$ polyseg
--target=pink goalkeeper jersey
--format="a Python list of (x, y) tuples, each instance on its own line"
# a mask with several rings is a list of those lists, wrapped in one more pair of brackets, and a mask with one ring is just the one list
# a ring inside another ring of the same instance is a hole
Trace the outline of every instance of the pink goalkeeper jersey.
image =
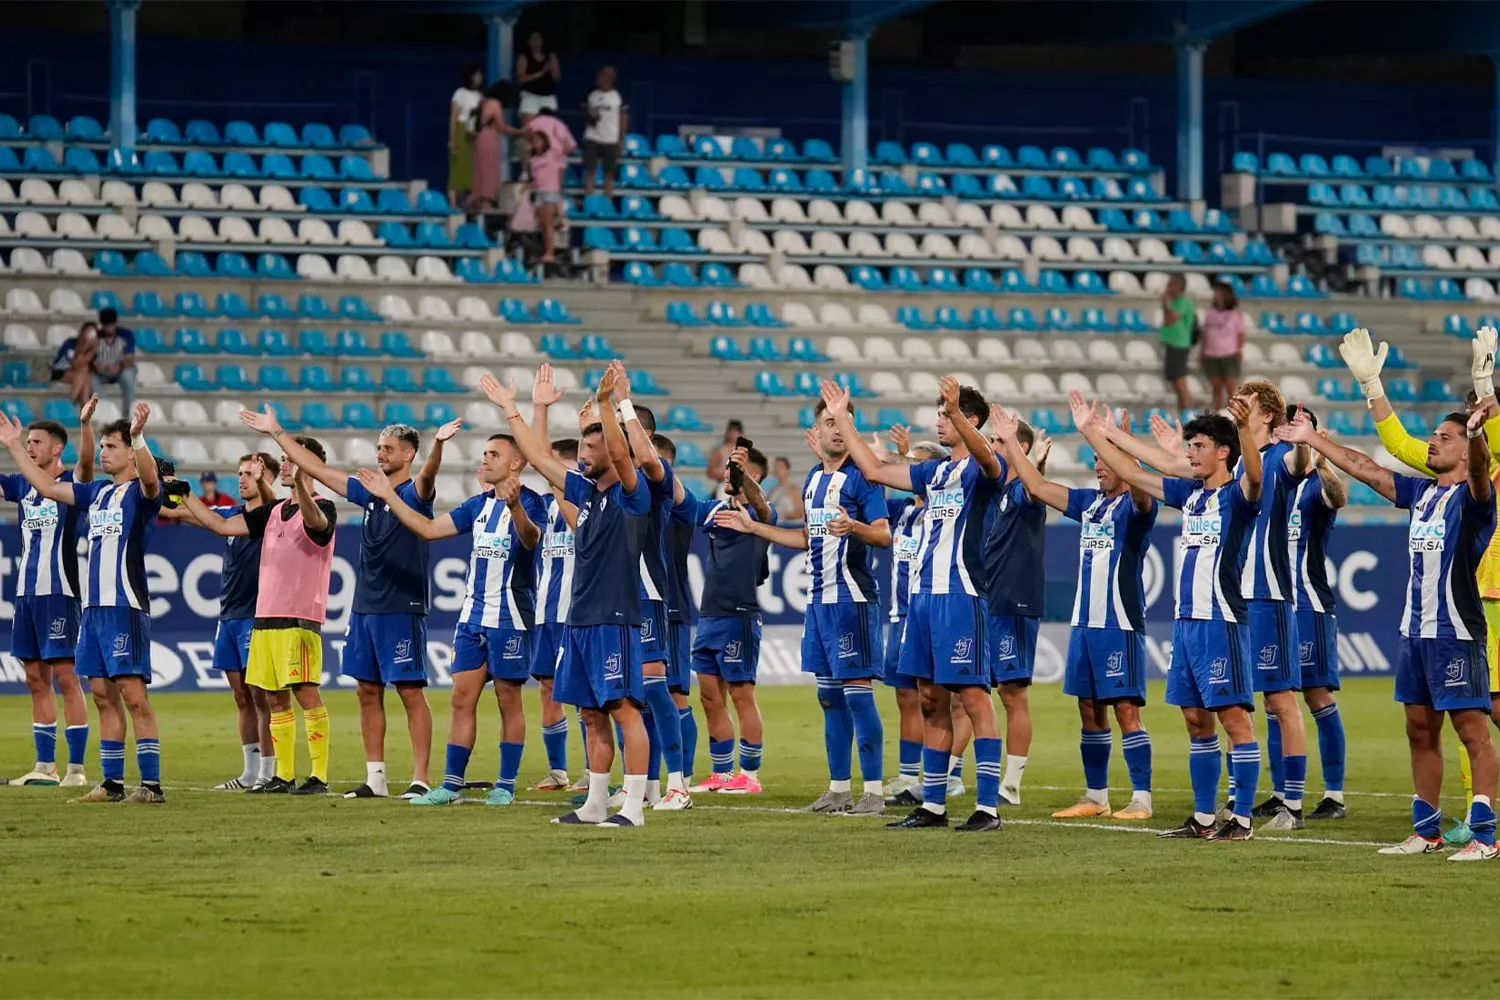
[[(290, 501), (283, 501), (270, 512), (263, 537), (256, 618), (295, 618), (322, 624), (325, 620), (334, 546), (332, 538), (327, 545), (319, 545), (308, 536), (301, 511)], [(290, 504), (296, 511), (289, 520), (282, 516), (282, 504)]]

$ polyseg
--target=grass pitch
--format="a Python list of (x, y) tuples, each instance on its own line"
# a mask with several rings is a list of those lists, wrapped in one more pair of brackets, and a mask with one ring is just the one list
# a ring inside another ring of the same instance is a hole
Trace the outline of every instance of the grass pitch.
[[(820, 715), (812, 688), (765, 687), (765, 794), (755, 799), (701, 795), (693, 812), (649, 815), (642, 831), (551, 827), (559, 798), (526, 791), (512, 808), (417, 809), (398, 801), (268, 798), (202, 791), (239, 770), (230, 698), (189, 693), (157, 699), (169, 804), (154, 808), (73, 804), (74, 790), (0, 787), (0, 996), (351, 997), (598, 995), (689, 996), (1329, 996), (1490, 995), (1496, 865), (1450, 865), (1440, 857), (1380, 858), (1373, 849), (1409, 832), (1409, 776), (1401, 715), (1386, 680), (1352, 680), (1340, 699), (1349, 737), (1349, 820), (1246, 844), (1164, 843), (1124, 823), (1050, 821), (1079, 791), (1076, 709), (1055, 685), (1033, 692), (1036, 733), (1021, 806), (997, 835), (885, 830), (881, 822), (790, 814), (824, 788)], [(1188, 811), (1185, 731), (1156, 683), (1145, 716), (1155, 744), (1156, 829), (1177, 823)], [(332, 692), (333, 777), (342, 790), (363, 778), (353, 694)], [(0, 699), (0, 761), (9, 775), (25, 772), (31, 758), (27, 699)], [(411, 763), (399, 706), (392, 704), (388, 757), (392, 786), (403, 786)], [(470, 777), (494, 776), (494, 704), (485, 707)], [(521, 777), (528, 786), (546, 773), (535, 714)], [(448, 692), (434, 690), (434, 775), (440, 775)], [(1321, 789), (1310, 717), (1309, 805)], [(895, 705), (883, 691), (890, 761), (894, 770)], [(1462, 809), (1455, 766), (1450, 766), (1448, 811)], [(1117, 742), (1110, 773), (1118, 788), (1127, 785)], [(569, 755), (576, 776), (581, 760), (575, 729)], [(88, 772), (98, 779), (97, 742), (91, 743)], [(972, 793), (952, 807), (961, 819), (972, 805)], [(697, 762), (707, 771), (705, 733)]]

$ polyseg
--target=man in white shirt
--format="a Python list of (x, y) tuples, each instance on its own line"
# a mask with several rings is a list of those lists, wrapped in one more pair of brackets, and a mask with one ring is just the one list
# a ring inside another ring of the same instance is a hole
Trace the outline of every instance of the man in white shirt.
[(588, 95), (584, 108), (587, 125), (584, 134), (583, 167), (585, 194), (590, 195), (594, 192), (597, 168), (602, 165), (604, 177), (604, 196), (613, 198), (615, 177), (621, 153), (623, 137), (628, 129), (628, 107), (616, 87), (616, 71), (610, 65), (600, 68), (596, 78), (596, 87)]

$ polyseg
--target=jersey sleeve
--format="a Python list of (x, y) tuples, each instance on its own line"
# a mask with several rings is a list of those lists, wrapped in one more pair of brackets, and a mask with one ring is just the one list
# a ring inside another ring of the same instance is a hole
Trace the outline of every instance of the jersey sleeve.
[(634, 490), (626, 490), (623, 483), (620, 484), (621, 502), (625, 510), (629, 513), (640, 515), (650, 513), (650, 492), (648, 481), (644, 475), (638, 474), (636, 478), (636, 486)]
[(1163, 502), (1170, 507), (1180, 509), (1184, 506), (1191, 495), (1200, 485), (1200, 481), (1169, 477), (1163, 477), (1162, 482)]
[(1496, 520), (1496, 502), (1494, 490), (1492, 486), (1489, 498), (1482, 501), (1474, 498), (1470, 490), (1466, 488), (1463, 493), (1465, 508), (1465, 516), (1474, 518), (1474, 522), (1479, 529), (1487, 533), (1493, 530)]
[(423, 499), (420, 495), (414, 480), (409, 480), (396, 489), (399, 496), (409, 507), (431, 520), (434, 514), (433, 499)]
[[(1258, 515), (1260, 508), (1260, 502), (1251, 500), (1245, 496), (1240, 478), (1234, 478), (1229, 485), (1229, 497), (1231, 506), (1238, 515), (1247, 520), (1254, 520)], [(1262, 497), (1266, 496), (1263, 491)]]
[(594, 488), (593, 482), (575, 469), (568, 469), (565, 474), (564, 489), (564, 499), (578, 507), (585, 505)]
[(263, 504), (253, 509), (247, 509), (242, 513), (247, 529), (248, 537), (259, 538), (263, 537), (272, 512), (280, 510), (280, 503)]
[(81, 509), (90, 506), (100, 491), (109, 484), (109, 480), (98, 480), (85, 483), (75, 482), (71, 484), (74, 497), (74, 506)]
[(883, 519), (889, 519), (884, 489), (880, 486), (860, 477), (859, 481), (860, 485), (857, 500), (857, 520), (867, 524)]
[(1410, 509), (1422, 491), (1431, 481), (1424, 478), (1406, 476), (1398, 473), (1393, 473), (1393, 478), (1395, 498), (1393, 502), (1394, 506), (1400, 509)]
[(153, 497), (146, 496), (138, 478), (130, 485), (136, 496), (137, 502), (144, 510), (154, 516), (162, 507), (165, 495), (159, 483), (157, 494)]
[(1085, 510), (1098, 498), (1098, 491), (1085, 489), (1069, 489), (1067, 505), (1063, 515), (1071, 519), (1081, 521)]
[(925, 496), (929, 485), (941, 461), (935, 459), (913, 464), (909, 468), (909, 472), (911, 484), (911, 490), (915, 495)]
[(467, 499), (450, 511), (448, 515), (452, 521), (459, 535), (472, 533), (473, 526), (481, 511), (487, 498), (487, 494), (478, 494)]
[(693, 492), (684, 485), (682, 500), (673, 504), (668, 512), (671, 520), (681, 523), (692, 524), (696, 523), (699, 500)]
[(544, 534), (548, 528), (549, 516), (546, 504), (542, 497), (534, 491), (523, 489), (521, 493), (521, 505), (529, 520)]
[(1398, 416), (1393, 413), (1376, 423), (1376, 430), (1382, 444), (1398, 461), (1422, 473), (1431, 474), (1426, 464), (1427, 449), (1425, 442), (1411, 436), (1404, 428)]
[(361, 507), (367, 507), (374, 498), (363, 485), (357, 477), (351, 476), (347, 478), (346, 491), (346, 497), (349, 502)]
[(649, 487), (654, 494), (671, 498), (674, 493), (674, 485), (676, 481), (675, 471), (670, 463), (664, 459), (660, 460), (664, 471), (663, 479), (659, 482), (650, 482)]
[(23, 475), (17, 474), (5, 474), (0, 476), (0, 490), (8, 502), (19, 502), (29, 489), (29, 484)]

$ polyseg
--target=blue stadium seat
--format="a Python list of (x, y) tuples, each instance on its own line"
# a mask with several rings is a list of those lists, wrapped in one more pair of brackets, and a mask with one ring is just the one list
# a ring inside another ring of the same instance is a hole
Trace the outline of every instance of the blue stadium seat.
[(657, 383), (650, 371), (646, 369), (634, 368), (628, 372), (628, 378), (630, 391), (633, 396), (663, 396), (669, 394), (669, 390)]
[[(338, 426), (338, 422), (326, 403), (320, 400), (312, 400), (304, 404), (301, 417), (304, 426), (309, 429), (320, 430), (332, 429)], [(299, 379), (298, 388), (307, 388)]]
[(528, 270), (524, 262), (516, 258), (503, 258), (496, 267), (495, 276), (501, 282), (507, 284), (535, 284), (539, 282), (540, 278)]
[[(669, 164), (661, 170), (656, 179), (658, 186), (673, 190), (686, 190), (693, 186), (693, 182), (683, 168), (675, 164)], [(698, 171), (706, 171), (710, 174), (717, 174), (712, 168), (704, 168), (700, 167)], [(720, 175), (719, 185), (721, 189), (727, 186)]]
[(177, 293), (172, 308), (174, 315), (191, 318), (205, 318), (211, 315), (210, 309), (206, 306), (198, 292), (184, 291)]
[(365, 430), (375, 430), (384, 426), (378, 418), (373, 409), (367, 402), (347, 402), (342, 406), (341, 421), (344, 425), (354, 429)]
[(763, 361), (779, 362), (787, 360), (785, 355), (777, 349), (775, 342), (768, 336), (751, 336), (748, 345), (748, 354), (751, 359)]
[(806, 172), (803, 178), (803, 184), (806, 192), (813, 194), (836, 194), (839, 190), (839, 186), (829, 171), (821, 169), (813, 169)]
[(1047, 169), (1050, 165), (1046, 154), (1040, 147), (1033, 145), (1024, 145), (1017, 150), (1016, 159), (1017, 165), (1022, 168), (1033, 169)]
[(624, 219), (647, 221), (653, 221), (663, 218), (648, 198), (634, 196), (625, 196), (620, 199), (619, 216)]
[(665, 311), (665, 318), (668, 323), (673, 323), (680, 326), (694, 327), (707, 325), (706, 321), (696, 315), (691, 305), (685, 301), (675, 300), (667, 303)]
[(964, 167), (976, 167), (980, 165), (979, 160), (972, 147), (965, 143), (951, 142), (946, 145), (942, 158), (950, 165)]
[(696, 254), (706, 252), (697, 245), (685, 229), (671, 227), (660, 230), (660, 247), (663, 252), (670, 252), (688, 254)]
[(1000, 283), (1002, 292), (1010, 294), (1025, 294), (1032, 293), (1036, 290), (1026, 279), (1023, 273), (1016, 269), (1009, 269), (1002, 272)]
[[(435, 429), (458, 418), (458, 415), (452, 406), (445, 402), (435, 401), (426, 403), (423, 414), (422, 423), (429, 429)], [(445, 375), (449, 373), (443, 370)]]
[(223, 142), (230, 145), (249, 146), (262, 146), (261, 138), (254, 125), (246, 121), (240, 120), (233, 120), (226, 123), (223, 133)]
[(530, 324), (538, 321), (523, 302), (518, 299), (508, 297), (499, 300), (497, 313), (505, 322)]
[(741, 287), (740, 283), (729, 268), (722, 263), (708, 262), (700, 268), (699, 279), (704, 286), (723, 288), (730, 288)]
[(1052, 332), (1072, 332), (1077, 329), (1071, 316), (1065, 308), (1054, 306), (1047, 309), (1043, 316), (1042, 326), (1045, 331)]
[(443, 225), (430, 221), (423, 221), (416, 224), (414, 235), (414, 239), (417, 246), (434, 249), (451, 249), (455, 245), (453, 238), (449, 236)]
[(156, 291), (140, 291), (135, 293), (125, 314), (133, 316), (144, 316), (156, 318), (166, 317), (173, 314)]
[(916, 331), (930, 331), (936, 328), (934, 324), (923, 316), (917, 307), (909, 305), (904, 305), (897, 308), (895, 317), (897, 321), (907, 328)]
[(754, 381), (754, 389), (762, 395), (772, 398), (784, 398), (792, 396), (793, 392), (784, 382), (778, 373), (770, 371), (761, 371), (756, 374)]
[(331, 309), (322, 295), (315, 293), (303, 293), (298, 300), (298, 311), (301, 317), (318, 320), (335, 318), (337, 314)]
[(1269, 274), (1257, 274), (1252, 278), (1249, 288), (1249, 294), (1253, 297), (1282, 297), (1283, 293), (1275, 284), (1274, 280)]
[[(177, 252), (175, 267), (176, 273), (182, 276), (197, 278), (208, 278), (213, 276), (214, 272), (212, 267), (201, 252), (184, 250)], [(96, 258), (96, 268), (98, 263)]]
[(370, 393), (376, 390), (376, 384), (369, 370), (360, 365), (344, 365), (341, 370), (338, 384), (343, 390), (365, 393)]
[(920, 166), (932, 167), (945, 165), (945, 160), (943, 155), (935, 145), (925, 142), (917, 142), (912, 145), (910, 152), (910, 158), (911, 162)]
[(879, 176), (878, 182), (869, 187), (857, 183), (857, 170), (856, 177), (845, 183), (845, 189), (878, 191), (883, 194), (891, 197), (911, 195), (915, 193), (911, 185), (907, 183), (902, 175), (893, 171), (884, 171)]
[(550, 298), (545, 298), (537, 302), (536, 309), (539, 320), (546, 323), (575, 325), (581, 324), (582, 320), (572, 315), (568, 310), (565, 304), (558, 300)]
[(265, 124), (263, 131), (264, 145), (287, 148), (296, 148), (303, 144), (294, 128), (287, 123), (273, 121)]
[(989, 306), (982, 306), (973, 308), (968, 323), (973, 330), (987, 332), (999, 332), (1005, 330), (1006, 326), (996, 314), (993, 308)]
[(557, 333), (545, 333), (538, 338), (537, 345), (538, 349), (554, 360), (579, 360), (584, 356), (577, 350), (570, 346), (562, 335)]
[(828, 356), (821, 352), (809, 337), (794, 337), (789, 340), (787, 352), (789, 359), (809, 363), (825, 363), (831, 360)]
[(964, 331), (970, 329), (969, 323), (956, 307), (949, 305), (943, 305), (936, 308), (934, 312), (933, 325), (937, 328), (945, 330)]
[(577, 217), (584, 219), (617, 220), (620, 216), (612, 200), (601, 194), (596, 193), (585, 196)]
[(701, 469), (707, 466), (707, 458), (701, 448), (691, 440), (684, 440), (677, 443), (677, 456), (676, 467), (681, 468)]
[(761, 158), (778, 162), (796, 163), (801, 161), (803, 157), (792, 141), (782, 138), (776, 138), (768, 141), (765, 146)]
[[(361, 156), (345, 155), (339, 158), (338, 171), (338, 176), (344, 179), (360, 182), (372, 182), (378, 180), (368, 160)], [(308, 159), (323, 160), (322, 156), (312, 156), (304, 157), (303, 168), (305, 174), (309, 171)]]
[[(224, 154), (222, 165), (222, 174), (228, 177), (249, 179), (262, 177), (262, 169), (249, 154), (242, 151), (232, 151)], [(154, 154), (148, 152), (147, 156), (148, 162)], [(148, 172), (156, 172), (151, 170), (148, 163)]]
[(142, 251), (137, 254), (135, 262), (135, 272), (137, 276), (146, 277), (171, 277), (172, 269), (159, 254), (154, 251)]
[(890, 274), (890, 286), (894, 289), (905, 291), (918, 292), (926, 291), (927, 287), (918, 273), (911, 267), (904, 265), (897, 265), (892, 268)]
[(493, 272), (487, 270), (480, 259), (473, 257), (463, 257), (454, 261), (453, 270), (456, 277), (468, 283), (493, 283), (497, 280)]
[(362, 332), (355, 329), (342, 329), (337, 332), (335, 338), (335, 354), (351, 357), (374, 357), (380, 353), (379, 349), (367, 343)]
[(684, 159), (688, 158), (688, 151), (680, 137), (674, 134), (667, 133), (656, 137), (656, 154), (662, 157)]
[(159, 176), (170, 176), (177, 175), (182, 172), (175, 157), (172, 153), (158, 150), (149, 150), (145, 154), (140, 168), (147, 174)]
[(320, 365), (304, 365), (299, 370), (298, 385), (301, 390), (315, 393), (322, 395), (334, 390), (335, 386), (330, 376), (328, 368)]
[(340, 126), (338, 137), (340, 145), (345, 148), (351, 148), (373, 144), (374, 140), (367, 128), (359, 124), (349, 123)]
[(287, 154), (279, 152), (272, 152), (264, 155), (261, 160), (260, 173), (266, 177), (289, 180), (303, 178), (328, 181), (334, 179), (331, 171), (308, 170), (306, 166), (299, 172), (298, 168)]
[(248, 375), (244, 366), (237, 364), (226, 364), (217, 366), (214, 378), (214, 383), (217, 388), (228, 391), (243, 392), (255, 389), (255, 383)]
[(1100, 147), (1090, 147), (1085, 154), (1086, 164), (1089, 169), (1101, 171), (1114, 171), (1119, 169), (1119, 163), (1113, 151), (1109, 149)]
[(1040, 175), (1028, 175), (1023, 178), (1021, 192), (1025, 197), (1043, 200), (1053, 200), (1056, 195), (1048, 178)]
[(816, 397), (821, 394), (821, 385), (819, 377), (813, 373), (805, 370), (795, 373), (791, 387), (791, 391), (796, 395)]
[(619, 237), (619, 244), (622, 250), (646, 253), (655, 253), (660, 251), (652, 230), (631, 226), (621, 230)]
[[(129, 266), (120, 252), (112, 249), (102, 249), (95, 252), (94, 266), (103, 276), (127, 276), (130, 272)], [(186, 253), (180, 251), (178, 258), (180, 263)]]
[(661, 274), (663, 284), (673, 287), (686, 288), (698, 287), (700, 282), (698, 277), (694, 275), (690, 267), (680, 262), (673, 261), (664, 264)]
[(958, 278), (951, 269), (944, 267), (935, 267), (928, 271), (928, 288), (933, 291), (950, 292), (959, 292), (964, 290)]
[(720, 334), (711, 338), (709, 345), (709, 354), (713, 359), (729, 362), (738, 362), (754, 360), (749, 354), (741, 350), (734, 338), (728, 335)]
[(1009, 310), (1006, 321), (1008, 329), (1018, 332), (1035, 332), (1039, 331), (1039, 325), (1031, 310), (1026, 307), (1016, 306)]
[[(41, 385), (32, 380), (30, 363), (25, 361), (9, 361), (0, 370), (0, 385), (7, 388), (30, 389)], [(25, 400), (7, 400), (0, 404), (0, 412), (24, 424), (29, 423), (36, 418), (30, 405)]]
[[(838, 372), (833, 377), (833, 381), (842, 388), (846, 389), (852, 398), (873, 398), (878, 395), (862, 383), (855, 372)], [(816, 380), (816, 376), (809, 372), (799, 374), (799, 381), (802, 374), (806, 374)], [(820, 384), (816, 391), (821, 392)]]
[(44, 141), (53, 141), (62, 139), (64, 135), (62, 126), (56, 118), (50, 115), (42, 114), (33, 114), (30, 119), (27, 126), (27, 134), (32, 138)]
[[(127, 151), (116, 147), (109, 150), (105, 158), (104, 169), (110, 173), (129, 176), (139, 173), (143, 170), (141, 160), (134, 151)], [(0, 170), (10, 172), (20, 169), (14, 153), (9, 147), (0, 147)]]
[[(415, 214), (414, 207), (404, 191), (398, 188), (382, 188), (377, 193), (374, 210), (382, 214), (395, 214), (406, 215)], [(341, 196), (342, 202), (351, 191), (359, 191), (368, 202), (369, 194), (362, 189), (345, 187)]]
[(186, 391), (197, 392), (211, 391), (215, 384), (206, 378), (200, 365), (194, 364), (179, 364), (174, 367), (173, 376), (173, 381)]
[(1099, 295), (1105, 295), (1112, 294), (1104, 278), (1096, 272), (1091, 270), (1080, 270), (1073, 272), (1073, 291), (1080, 294)]
[(23, 134), (20, 124), (14, 116), (4, 113), (0, 113), (0, 140), (17, 140), (22, 138)]
[(899, 166), (904, 165), (909, 161), (906, 152), (899, 143), (887, 140), (877, 143), (870, 161), (874, 165), (890, 165)]
[(339, 142), (332, 130), (327, 124), (316, 122), (307, 122), (302, 128), (299, 145), (322, 149), (338, 148)]
[[(258, 350), (262, 354), (272, 357), (291, 357), (298, 353), (287, 333), (278, 329), (265, 329), (260, 332), (257, 343), (253, 347), (238, 330), (221, 330), (220, 341), (220, 349), (232, 353), (253, 353)], [(233, 349), (227, 344), (231, 334), (238, 335), (236, 339), (244, 345), (243, 350)]]
[[(712, 430), (712, 426), (702, 419), (694, 407), (682, 403), (669, 408), (665, 414), (663, 428), (671, 430), (698, 433), (705, 433)], [(679, 443), (679, 458), (681, 447)]]
[[(425, 189), (418, 194), (414, 209), (417, 213), (427, 215), (445, 217), (453, 212), (453, 210), (444, 194), (440, 191), (433, 189)], [(381, 189), (385, 190), (400, 190), (398, 189)]]
[(1342, 359), (1326, 344), (1318, 343), (1310, 346), (1305, 355), (1305, 360), (1319, 368), (1328, 369), (1339, 369), (1343, 367)]
[(21, 165), (23, 170), (40, 173), (56, 173), (61, 171), (61, 166), (46, 146), (27, 146), (24, 151)]
[(282, 254), (266, 252), (258, 255), (256, 262), (256, 273), (261, 279), (272, 280), (296, 280), (297, 276), (290, 264)]
[(406, 333), (399, 331), (387, 331), (381, 334), (379, 350), (386, 356), (403, 359), (418, 359), (424, 357), (423, 352), (411, 343)]
[[(258, 387), (263, 390), (275, 392), (290, 392), (296, 388), (286, 369), (279, 365), (261, 365), (257, 377)], [(280, 421), (286, 429), (297, 429), (293, 424), (288, 424), (287, 419), (283, 416)], [(279, 407), (280, 404), (272, 402), (272, 407)]]
[(1049, 166), (1055, 169), (1068, 170), (1078, 170), (1083, 168), (1083, 162), (1076, 150), (1066, 146), (1056, 146), (1048, 154)]
[(594, 360), (609, 360), (623, 357), (623, 354), (612, 345), (606, 336), (599, 334), (585, 334), (580, 340), (579, 350), (582, 356)]
[(759, 302), (746, 304), (744, 313), (745, 319), (753, 326), (765, 328), (784, 328), (787, 324), (775, 315), (768, 304)]
[(738, 315), (730, 304), (720, 301), (709, 302), (705, 309), (705, 317), (708, 323), (722, 327), (741, 327), (746, 325), (745, 321)]
[(138, 350), (147, 353), (164, 353), (169, 349), (165, 340), (159, 330), (149, 327), (135, 329), (136, 346)]
[(451, 370), (443, 366), (430, 366), (424, 369), (420, 389), (423, 391), (444, 394), (461, 394), (466, 391), (454, 378)]
[(64, 131), (67, 140), (83, 142), (96, 142), (105, 139), (105, 132), (102, 126), (95, 118), (85, 115), (76, 115), (67, 121)]
[(985, 191), (978, 177), (973, 174), (962, 173), (953, 175), (950, 181), (950, 191), (954, 196), (959, 198), (976, 199), (985, 197)]
[(296, 310), (292, 309), (280, 295), (273, 293), (263, 293), (257, 298), (256, 311), (260, 317), (275, 319), (294, 319), (297, 315)]
[(398, 249), (412, 249), (417, 247), (417, 242), (408, 228), (404, 223), (388, 220), (378, 223), (376, 235), (388, 247)]
[(990, 272), (980, 267), (970, 267), (965, 269), (963, 276), (963, 287), (966, 291), (983, 294), (998, 294), (999, 288)]
[[(650, 264), (642, 261), (629, 261), (625, 263), (622, 275), (622, 279), (627, 283), (642, 287), (659, 287), (664, 283), (656, 275)], [(588, 234), (585, 230), (585, 239)]]
[(1000, 169), (1015, 167), (1016, 163), (1011, 153), (1007, 147), (995, 144), (990, 144), (982, 148), (981, 159), (984, 166)]
[(118, 297), (112, 290), (95, 290), (90, 297), (90, 308), (96, 312), (105, 308), (113, 308), (122, 313), (126, 312)]
[(183, 137), (186, 142), (201, 145), (220, 145), (223, 141), (217, 126), (212, 122), (200, 119), (195, 119), (187, 121), (183, 131)]
[(101, 168), (98, 159), (92, 150), (84, 147), (72, 146), (65, 150), (63, 165), (65, 171), (89, 175), (101, 173)]
[(887, 286), (886, 282), (880, 271), (868, 265), (857, 265), (850, 270), (849, 275), (851, 281), (859, 287), (868, 291), (881, 291), (886, 290)]
[(814, 162), (833, 163), (838, 161), (838, 157), (829, 143), (824, 140), (815, 138), (804, 141), (802, 153), (805, 159)]

